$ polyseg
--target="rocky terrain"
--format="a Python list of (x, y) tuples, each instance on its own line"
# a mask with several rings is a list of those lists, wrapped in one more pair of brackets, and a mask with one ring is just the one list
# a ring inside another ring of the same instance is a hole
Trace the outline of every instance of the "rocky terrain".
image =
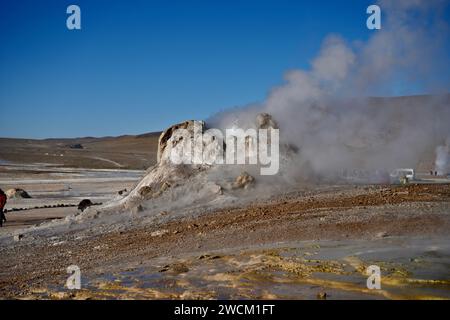
[[(315, 299), (380, 299), (448, 299), (450, 251), (450, 182), (445, 176), (436, 177), (420, 171), (413, 180), (404, 179), (391, 183), (372, 184), (366, 177), (370, 170), (355, 178), (315, 175), (308, 171), (309, 166), (298, 160), (299, 150), (286, 143), (280, 143), (280, 173), (274, 176), (259, 175), (260, 165), (219, 165), (207, 162), (196, 164), (175, 164), (171, 156), (181, 157), (185, 155), (184, 144), (191, 142), (208, 150), (220, 150), (229, 146), (209, 136), (196, 142), (195, 129), (203, 133), (208, 129), (204, 122), (188, 121), (169, 127), (160, 135), (155, 149), (156, 163), (144, 171), (127, 170), (123, 168), (107, 169), (70, 168), (64, 165), (6, 163), (0, 186), (11, 189), (8, 209), (19, 208), (28, 210), (7, 212), (8, 226), (0, 231), (0, 298), (43, 299), (200, 298)], [(375, 291), (366, 288), (367, 268), (371, 265), (379, 266), (383, 274), (383, 288)], [(78, 291), (66, 287), (67, 268), (74, 265), (82, 271), (82, 287)], [(263, 128), (276, 129), (277, 123), (266, 113), (258, 115), (251, 125), (257, 129)], [(94, 205), (77, 210), (76, 205), (86, 199)], [(30, 197), (17, 197), (24, 189)], [(75, 153), (81, 150), (79, 145), (71, 145)], [(184, 137), (178, 128), (184, 129), (189, 135)]]
[[(165, 212), (158, 213), (160, 222), (130, 228), (124, 225), (119, 229), (99, 233), (92, 230), (67, 232), (54, 236), (36, 236), (26, 235), (13, 246), (2, 246), (1, 253), (0, 293), (2, 297), (29, 298), (117, 298), (121, 297), (150, 298), (217, 297), (223, 285), (229, 288), (226, 297), (276, 298), (270, 287), (265, 289), (266, 297), (259, 290), (264, 283), (264, 269), (260, 269), (261, 265), (272, 270), (283, 270), (297, 281), (307, 280), (319, 283), (315, 272), (334, 274), (342, 274), (333, 259), (321, 257), (310, 272), (303, 264), (289, 266), (289, 262), (279, 259), (279, 248), (295, 250), (301, 248), (298, 241), (309, 241), (309, 260), (314, 260), (320, 241), (334, 241), (335, 246), (346, 246), (374, 240), (373, 246), (366, 246), (365, 250), (384, 248), (388, 250), (390, 246), (376, 241), (389, 239), (394, 242), (406, 237), (406, 242), (418, 238), (434, 239), (439, 248), (448, 241), (448, 231), (450, 227), (450, 185), (422, 185), (405, 186), (333, 186), (295, 192), (240, 208), (229, 208), (179, 219), (164, 220)], [(337, 283), (324, 282), (311, 292), (297, 295), (286, 289), (286, 295), (294, 298), (307, 297), (325, 291), (337, 291), (335, 298), (349, 293), (351, 297), (371, 296), (362, 283), (359, 290), (341, 278)], [(191, 264), (207, 266), (212, 262), (219, 265), (217, 270), (209, 272), (206, 282), (211, 290), (205, 291), (188, 284)], [(81, 268), (85, 286), (84, 290), (71, 292), (64, 289), (67, 267), (72, 263)], [(248, 268), (237, 262), (225, 273), (219, 268), (221, 259), (230, 260), (235, 255), (248, 256), (257, 255), (263, 260)], [(436, 297), (450, 297), (440, 291), (450, 285), (448, 270), (444, 273), (432, 274), (433, 278), (421, 279), (430, 287), (438, 292)], [(153, 273), (160, 276), (167, 271), (172, 280), (149, 288), (145, 286)], [(252, 280), (254, 289), (239, 293), (249, 271), (261, 277)], [(122, 282), (118, 274), (125, 271), (142, 273), (132, 283)], [(401, 282), (411, 282), (411, 295), (420, 279), (410, 280), (411, 274), (406, 274)], [(357, 251), (350, 250), (346, 259), (358, 257)], [(442, 264), (448, 263), (449, 252), (444, 252)], [(380, 297), (396, 297), (389, 290)], [(412, 251), (410, 259), (421, 259)], [(383, 261), (388, 257), (381, 254), (376, 259)], [(273, 260), (269, 265), (262, 262), (269, 258)], [(396, 268), (400, 268), (402, 261), (397, 261)], [(184, 280), (186, 285), (173, 284)], [(372, 298), (376, 298), (379, 293), (374, 292)], [(102, 285), (97, 287), (100, 278)]]

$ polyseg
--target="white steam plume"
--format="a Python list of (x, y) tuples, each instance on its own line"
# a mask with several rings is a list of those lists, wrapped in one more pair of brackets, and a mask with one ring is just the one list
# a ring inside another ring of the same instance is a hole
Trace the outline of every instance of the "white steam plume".
[[(381, 30), (375, 31), (366, 43), (348, 43), (338, 35), (332, 35), (326, 38), (318, 55), (311, 63), (311, 70), (293, 70), (286, 73), (284, 84), (272, 90), (264, 103), (223, 113), (210, 119), (210, 125), (225, 128), (236, 122), (242, 127), (250, 125), (258, 112), (268, 112), (278, 122), (282, 141), (299, 147), (297, 171), (308, 170), (317, 174), (334, 173), (351, 168), (374, 170), (379, 169), (389, 170), (398, 167), (416, 167), (425, 154), (432, 154), (437, 146), (450, 134), (450, 100), (448, 83), (437, 83), (433, 80), (448, 68), (448, 55), (445, 48), (450, 38), (447, 23), (440, 16), (448, 2), (444, 1), (398, 0), (383, 0), (379, 2), (384, 18)], [(367, 96), (395, 95), (395, 88), (413, 86), (419, 84), (429, 90), (438, 89), (446, 93), (426, 97), (381, 99)]]
[[(447, 143), (448, 144), (442, 146), (438, 146), (436, 149), (436, 153), (435, 170), (436, 171), (438, 175), (444, 175), (448, 173), (449, 167), (449, 163), (448, 165), (449, 159), (449, 155), (450, 149), (449, 147), (450, 143)], [(450, 138), (449, 141), (450, 142)]]

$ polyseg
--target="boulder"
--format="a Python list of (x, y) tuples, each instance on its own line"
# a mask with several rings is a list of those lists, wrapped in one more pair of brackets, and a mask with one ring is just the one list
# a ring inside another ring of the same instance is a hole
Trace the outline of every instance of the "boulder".
[(16, 242), (21, 241), (23, 239), (24, 235), (22, 234), (16, 234), (13, 236), (13, 240)]
[(80, 210), (82, 212), (87, 208), (93, 205), (94, 204), (90, 201), (92, 200), (87, 199), (83, 199), (78, 205), (78, 210)]
[(31, 197), (25, 190), (18, 188), (12, 188), (14, 189), (10, 189), (5, 192), (6, 196), (11, 199), (14, 198), (31, 198)]
[(250, 185), (254, 183), (254, 177), (244, 171), (237, 177), (233, 185), (233, 188), (236, 189), (243, 189), (241, 188), (247, 189)]

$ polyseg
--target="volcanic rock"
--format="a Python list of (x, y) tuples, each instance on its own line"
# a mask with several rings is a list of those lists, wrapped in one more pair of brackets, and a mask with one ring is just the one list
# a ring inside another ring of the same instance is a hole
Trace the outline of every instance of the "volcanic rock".
[(87, 208), (93, 205), (94, 204), (90, 201), (92, 200), (87, 199), (83, 199), (78, 205), (78, 210), (80, 210), (82, 212)]
[(254, 183), (255, 178), (246, 172), (242, 172), (236, 179), (233, 185), (234, 190), (235, 189), (239, 189), (243, 188), (246, 189), (253, 183)]

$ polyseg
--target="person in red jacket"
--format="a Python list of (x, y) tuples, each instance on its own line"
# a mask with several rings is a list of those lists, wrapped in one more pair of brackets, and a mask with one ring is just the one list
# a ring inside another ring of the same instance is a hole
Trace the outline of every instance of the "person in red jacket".
[(4, 226), (3, 225), (3, 222), (6, 222), (6, 218), (3, 211), (5, 205), (7, 200), (6, 194), (4, 193), (2, 189), (0, 189), (0, 227)]

